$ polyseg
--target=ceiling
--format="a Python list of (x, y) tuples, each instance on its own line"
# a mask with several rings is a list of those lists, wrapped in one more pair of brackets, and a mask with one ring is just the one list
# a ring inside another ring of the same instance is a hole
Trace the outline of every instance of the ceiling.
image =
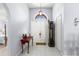
[(0, 20), (7, 20), (7, 12), (3, 4), (0, 4)]
[(54, 4), (55, 3), (28, 3), (28, 7), (31, 8), (40, 8), (41, 5), (41, 8), (52, 8)]

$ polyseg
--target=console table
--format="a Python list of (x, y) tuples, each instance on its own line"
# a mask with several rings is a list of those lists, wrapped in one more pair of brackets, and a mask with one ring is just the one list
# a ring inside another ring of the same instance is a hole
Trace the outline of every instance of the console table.
[(27, 42), (28, 44), (28, 49), (27, 53), (29, 53), (29, 43), (32, 39), (32, 47), (33, 45), (33, 36), (26, 36), (28, 37), (23, 39), (23, 38), (19, 41), (21, 41), (22, 49), (22, 54), (24, 50), (23, 49), (23, 44), (24, 46)]

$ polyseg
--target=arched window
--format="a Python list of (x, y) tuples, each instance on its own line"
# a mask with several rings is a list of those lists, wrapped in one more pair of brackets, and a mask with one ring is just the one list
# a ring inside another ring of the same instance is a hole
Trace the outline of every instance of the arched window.
[(39, 15), (41, 14), (37, 14), (35, 18), (36, 21), (46, 21), (47, 19), (46, 15), (44, 14)]

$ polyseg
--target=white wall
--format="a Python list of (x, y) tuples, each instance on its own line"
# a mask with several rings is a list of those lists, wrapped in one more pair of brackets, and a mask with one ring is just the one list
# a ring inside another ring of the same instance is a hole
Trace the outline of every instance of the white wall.
[[(39, 12), (39, 9), (37, 8), (31, 8), (30, 10), (30, 14), (31, 28), (31, 33), (34, 37), (34, 42), (42, 41), (43, 42), (48, 42), (49, 33), (48, 26), (48, 19), (51, 20), (52, 18), (52, 8), (46, 8), (42, 9), (42, 12), (46, 14), (48, 18), (47, 21), (41, 21), (43, 22), (39, 21), (36, 22), (35, 17), (34, 19), (35, 15)], [(41, 34), (41, 38), (39, 38), (39, 34), (41, 30), (42, 36)]]
[(28, 33), (29, 29), (29, 10), (27, 6), (27, 4), (23, 3), (24, 4), (20, 3), (9, 3), (11, 4), (8, 3), (6, 4), (9, 10), (10, 14), (9, 27), (9, 43), (10, 51), (10, 55), (18, 55), (21, 51), (21, 47), (20, 40), (23, 33), (24, 33), (28, 34), (29, 32)]
[[(59, 3), (54, 4), (53, 9), (52, 9), (52, 13), (53, 15), (52, 16), (54, 17), (52, 18), (55, 23), (55, 44), (56, 44), (56, 48), (58, 48), (59, 51), (62, 51), (62, 35), (63, 33), (62, 33), (63, 31), (62, 30), (63, 29), (63, 26), (61, 26), (63, 24), (62, 22), (63, 22), (63, 17), (64, 17), (64, 11), (63, 11), (64, 10), (63, 4)], [(59, 27), (60, 24), (60, 27)], [(62, 28), (59, 28), (62, 27)], [(62, 23), (62, 24), (61, 24)]]
[(74, 26), (74, 18), (77, 17), (79, 21), (79, 4), (75, 3), (77, 4), (74, 3), (70, 4), (72, 3), (67, 4), (69, 3), (65, 4), (64, 5), (64, 17), (65, 15), (64, 20), (64, 54), (67, 55), (79, 55), (79, 24), (78, 22), (78, 26)]

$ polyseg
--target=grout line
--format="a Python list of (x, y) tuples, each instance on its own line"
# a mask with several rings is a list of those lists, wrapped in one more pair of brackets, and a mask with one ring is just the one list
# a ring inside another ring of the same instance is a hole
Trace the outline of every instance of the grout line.
[(58, 51), (61, 57), (62, 56), (63, 56), (61, 51), (59, 49), (55, 47)]

